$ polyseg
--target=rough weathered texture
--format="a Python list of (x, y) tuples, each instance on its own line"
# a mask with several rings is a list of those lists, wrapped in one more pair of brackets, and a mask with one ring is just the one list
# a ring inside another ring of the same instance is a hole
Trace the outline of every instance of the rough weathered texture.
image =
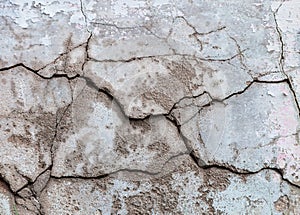
[(212, 62), (202, 61), (192, 57), (176, 56), (170, 57), (153, 57), (145, 58), (128, 62), (112, 63), (101, 63), (92, 61), (86, 64), (85, 69), (85, 75), (94, 81), (98, 86), (102, 86), (108, 89), (122, 105), (126, 115), (135, 118), (143, 118), (150, 115), (164, 114), (168, 114), (175, 103), (185, 97), (190, 97), (197, 96), (205, 92), (209, 92), (213, 98), (222, 99), (237, 91), (241, 90), (246, 86), (246, 82), (251, 80), (251, 76), (244, 70), (239, 69), (241, 65), (239, 61), (232, 60), (227, 62)]
[(0, 214), (18, 214), (22, 215), (49, 214), (293, 214), (299, 214), (300, 190), (300, 145), (299, 141), (300, 93), (299, 59), (300, 47), (300, 4), (295, 0), (286, 1), (254, 0), (247, 1), (133, 0), (104, 1), (88, 0), (62, 1), (46, 0), (7, 0), (0, 3)]
[(173, 157), (187, 152), (186, 146), (180, 136), (176, 127), (163, 116), (152, 117), (142, 120), (130, 119), (125, 116), (120, 109), (119, 105), (106, 95), (98, 92), (84, 83), (80, 82), (74, 86), (74, 91), (79, 91), (72, 103), (65, 112), (57, 130), (57, 134), (53, 164), (52, 175), (57, 177), (64, 176), (87, 176), (85, 177), (97, 176), (125, 169), (130, 169), (143, 171), (156, 172), (160, 172), (167, 161)]
[[(288, 179), (292, 183), (300, 185), (299, 165), (300, 161), (298, 134), (297, 130), (299, 126), (299, 113), (292, 93), (287, 83), (254, 83), (243, 93), (232, 97), (222, 102), (216, 102), (208, 107), (203, 108), (197, 116), (182, 127), (183, 136), (190, 137), (192, 145), (198, 150), (199, 164), (202, 165), (219, 164), (236, 169), (254, 172), (267, 167), (277, 168), (283, 171), (284, 177)], [(197, 138), (193, 133), (200, 134), (201, 139)]]
[(9, 70), (1, 72), (1, 77), (2, 89), (0, 93), (1, 100), (0, 105), (0, 144), (1, 148), (0, 153), (0, 173), (5, 180), (9, 182), (12, 190), (17, 191), (29, 182), (33, 182), (39, 174), (51, 165), (51, 146), (55, 136), (56, 118), (57, 112), (71, 102), (71, 90), (66, 78), (44, 80), (31, 72), (19, 67)]
[(270, 170), (264, 170), (254, 175), (248, 174), (239, 175), (226, 170), (215, 168), (204, 170), (197, 167), (188, 156), (183, 156), (176, 160), (177, 166), (176, 170), (168, 173), (168, 168), (166, 168), (166, 174), (157, 175), (156, 177), (144, 175), (142, 179), (138, 180), (132, 177), (132, 173), (124, 173), (115, 175), (102, 179), (91, 179), (87, 180), (79, 179), (51, 179), (41, 197), (42, 204), (47, 205), (43, 210), (48, 214), (153, 214), (256, 214), (297, 214), (300, 212), (297, 203), (300, 199), (300, 190), (284, 181), (277, 172)]
[(81, 6), (80, 1), (62, 1), (64, 2), (39, 0), (37, 1), (26, 1), (12, 0), (10, 1), (4, 1), (0, 2), (1, 18), (0, 17), (1, 29), (1, 58), (0, 63), (1, 67), (7, 67), (18, 63), (22, 63), (34, 69), (40, 69), (53, 62), (58, 58), (60, 54), (66, 53), (81, 45), (85, 44), (89, 35), (85, 26), (85, 20), (81, 10)]

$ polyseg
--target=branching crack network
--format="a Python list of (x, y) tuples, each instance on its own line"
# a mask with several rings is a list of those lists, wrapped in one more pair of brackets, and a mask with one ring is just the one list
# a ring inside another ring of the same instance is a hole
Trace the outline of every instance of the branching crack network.
[[(300, 117), (300, 107), (296, 97), (296, 93), (289, 77), (284, 70), (284, 44), (282, 34), (275, 16), (282, 5), (282, 2), (274, 13), (273, 13), (281, 48), (279, 63), (281, 71), (286, 77), (285, 79), (278, 81), (261, 81), (257, 79), (253, 79), (245, 88), (229, 95), (222, 99), (217, 99), (212, 97), (209, 92), (205, 91), (198, 95), (194, 96), (186, 96), (175, 102), (172, 108), (166, 114), (160, 114), (172, 123), (177, 128), (180, 135), (186, 146), (187, 151), (172, 156), (165, 162), (160, 171), (156, 172), (152, 172), (136, 169), (122, 169), (109, 173), (102, 174), (98, 176), (81, 176), (77, 175), (73, 176), (60, 176), (62, 177), (51, 176), (49, 180), (52, 178), (56, 179), (65, 178), (90, 179), (102, 179), (116, 174), (120, 172), (128, 172), (139, 173), (153, 176), (157, 176), (162, 174), (166, 165), (172, 160), (184, 155), (189, 155), (196, 165), (203, 170), (214, 168), (221, 169), (225, 171), (228, 171), (234, 174), (246, 174), (244, 175), (256, 174), (264, 170), (271, 170), (281, 175), (282, 180), (293, 186), (300, 188), (299, 186), (291, 182), (283, 176), (283, 172), (279, 169), (266, 167), (254, 172), (237, 170), (235, 167), (227, 167), (223, 165), (216, 164), (208, 165), (199, 165), (199, 159), (195, 154), (193, 150), (189, 145), (187, 139), (182, 135), (181, 126), (175, 118), (170, 116), (177, 104), (184, 99), (191, 99), (196, 98), (205, 94), (208, 94), (212, 101), (203, 106), (199, 111), (203, 108), (212, 105), (216, 102), (223, 102), (235, 96), (242, 94), (255, 83), (271, 84), (280, 83), (287, 83), (293, 95)], [(76, 75), (69, 77), (68, 74), (54, 74), (49, 77), (43, 76), (38, 72), (50, 64), (48, 64), (39, 70), (33, 69), (23, 63), (19, 63), (11, 66), (0, 68), (0, 72), (7, 71), (20, 67), (35, 74), (40, 78), (48, 80), (56, 78), (65, 78), (70, 81), (80, 78), (85, 80), (87, 86), (107, 95), (110, 99), (115, 101), (124, 115), (126, 116), (122, 103), (107, 88), (98, 86), (92, 79), (83, 75), (76, 74)], [(150, 56), (142, 56), (116, 60), (109, 59), (105, 60), (99, 60), (91, 58), (88, 53), (89, 47), (89, 43), (93, 35), (89, 30), (90, 35), (88, 39), (85, 43), (75, 47), (75, 48), (80, 46), (85, 45), (86, 51), (85, 61), (80, 69), (84, 70), (84, 66), (88, 61), (105, 62), (116, 62), (125, 63), (151, 58), (175, 56), (190, 57), (190, 58), (205, 61), (221, 61), (219, 62), (229, 61), (239, 56), (244, 67), (246, 67), (242, 60), (244, 50), (241, 49), (236, 40), (232, 38), (236, 43), (239, 52), (232, 57), (224, 59), (202, 58), (193, 55), (181, 54), (169, 54)], [(176, 17), (176, 19), (183, 19), (186, 23), (189, 26), (195, 31), (194, 36), (197, 41), (198, 36), (204, 35), (224, 30), (226, 27), (222, 26), (215, 30), (204, 33), (199, 33), (196, 28), (192, 25), (183, 17)], [(18, 193), (26, 187), (31, 186), (35, 183), (38, 177), (42, 175), (47, 171), (52, 170), (53, 163), (50, 166), (39, 174), (34, 181), (30, 181), (27, 177), (28, 183), (16, 191), (10, 191), (16, 196), (22, 198)], [(57, 129), (65, 114), (72, 104), (74, 97), (71, 103), (65, 107), (64, 111), (59, 117), (57, 116), (55, 128), (56, 130), (52, 141), (53, 143), (57, 134)], [(84, 6), (81, 0), (81, 11), (84, 17), (86, 26), (88, 22), (86, 14), (84, 12)], [(129, 120), (144, 120), (151, 115), (149, 115), (143, 118), (130, 118), (128, 115)], [(9, 187), (9, 182), (2, 177), (2, 181)], [(53, 161), (53, 144), (52, 142), (51, 149), (52, 163)], [(121, 28), (113, 24), (106, 24), (104, 25), (110, 25), (113, 27)], [(71, 50), (70, 50), (60, 55), (68, 54)], [(197, 115), (195, 114), (191, 119)], [(201, 44), (202, 47), (201, 41), (198, 42)]]

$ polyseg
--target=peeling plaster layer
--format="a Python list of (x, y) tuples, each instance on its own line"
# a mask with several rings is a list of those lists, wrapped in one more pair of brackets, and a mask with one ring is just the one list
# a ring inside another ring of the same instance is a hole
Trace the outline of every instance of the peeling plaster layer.
[(34, 69), (40, 69), (51, 63), (61, 54), (67, 52), (71, 49), (85, 42), (89, 36), (85, 26), (84, 18), (80, 9), (80, 2), (52, 1), (2, 1), (0, 4), (0, 10), (2, 15), (0, 19), (1, 27), (1, 34), (0, 43), (1, 41), (0, 67), (7, 67), (18, 63), (22, 63)]

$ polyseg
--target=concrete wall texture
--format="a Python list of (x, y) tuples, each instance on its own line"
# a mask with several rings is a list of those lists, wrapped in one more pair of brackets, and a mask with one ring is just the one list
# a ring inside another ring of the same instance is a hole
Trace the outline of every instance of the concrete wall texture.
[(268, 215), (287, 214), (300, 215), (300, 107), (300, 0), (277, 1), (261, 0), (156, 0), (0, 0), (0, 215), (60, 215), (155, 214), (257, 214)]

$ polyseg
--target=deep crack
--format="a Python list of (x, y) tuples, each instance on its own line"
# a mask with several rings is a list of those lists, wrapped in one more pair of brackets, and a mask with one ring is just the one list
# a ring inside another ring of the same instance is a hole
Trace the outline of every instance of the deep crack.
[(281, 2), (280, 4), (273, 14), (274, 19), (277, 33), (279, 38), (280, 44), (280, 56), (279, 63), (281, 71), (286, 77), (287, 78), (286, 80), (291, 91), (293, 95), (293, 97), (297, 107), (299, 117), (300, 119), (300, 105), (297, 99), (297, 96), (292, 83), (289, 76), (285, 71), (284, 66), (285, 61), (284, 52), (284, 43), (282, 35), (282, 31), (279, 26), (278, 23), (277, 18), (276, 16), (279, 10), (282, 6), (284, 2)]

